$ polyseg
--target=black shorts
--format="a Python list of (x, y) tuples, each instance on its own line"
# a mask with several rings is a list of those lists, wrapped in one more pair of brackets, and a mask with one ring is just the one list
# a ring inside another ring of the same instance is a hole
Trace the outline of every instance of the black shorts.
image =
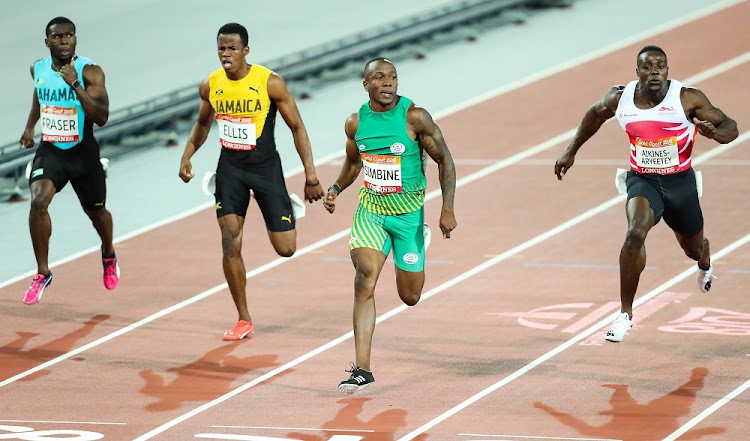
[(640, 174), (632, 170), (628, 171), (626, 182), (628, 199), (638, 196), (646, 197), (654, 213), (654, 226), (663, 217), (668, 226), (678, 234), (689, 237), (699, 233), (703, 228), (704, 224), (702, 211), (699, 203), (694, 170), (691, 168), (684, 171), (669, 175)]
[(51, 180), (58, 193), (70, 182), (84, 210), (92, 210), (104, 207), (106, 200), (106, 192), (105, 173), (100, 162), (99, 147), (96, 143), (82, 143), (68, 150), (63, 150), (43, 141), (38, 148), (32, 163), (29, 186), (36, 181), (44, 179)]
[(216, 200), (217, 218), (229, 214), (235, 214), (245, 218), (252, 192), (263, 216), (268, 230), (274, 232), (280, 232), (294, 230), (296, 223), (284, 179), (280, 158), (278, 156), (262, 165), (254, 166), (251, 170), (238, 167), (225, 158), (220, 158), (216, 172), (216, 189), (215, 196)]

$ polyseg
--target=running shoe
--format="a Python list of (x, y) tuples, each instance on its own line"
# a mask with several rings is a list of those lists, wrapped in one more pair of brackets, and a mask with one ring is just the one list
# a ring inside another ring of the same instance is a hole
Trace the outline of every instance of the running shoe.
[(717, 278), (713, 273), (713, 267), (714, 266), (710, 265), (708, 270), (703, 270), (698, 267), (697, 276), (696, 275), (698, 286), (701, 292), (708, 292), (711, 288), (713, 279)]
[(23, 301), (24, 303), (29, 305), (34, 304), (40, 301), (43, 293), (44, 289), (51, 284), (53, 280), (52, 274), (50, 271), (49, 275), (44, 275), (40, 273), (35, 274), (33, 278), (32, 282), (30, 286), (26, 292)]
[(427, 223), (424, 223), (423, 227), (424, 229), (423, 233), (424, 245), (424, 249), (427, 250), (430, 244), (431, 240), (431, 231)]
[(118, 262), (116, 256), (110, 258), (106, 258), (102, 257), (103, 273), (103, 282), (105, 287), (109, 290), (113, 290), (118, 284), (120, 276), (120, 270)]
[(614, 321), (611, 328), (606, 333), (605, 339), (611, 342), (621, 342), (625, 334), (633, 325), (633, 323), (629, 316), (627, 312), (621, 312)]
[(360, 368), (353, 363), (350, 363), (350, 369), (345, 371), (351, 373), (349, 379), (342, 381), (338, 387), (341, 392), (346, 395), (350, 395), (361, 389), (368, 387), (374, 383), (374, 377), (372, 373)]
[(239, 320), (231, 330), (225, 331), (222, 339), (232, 341), (240, 340), (252, 334), (254, 330), (253, 322), (243, 321), (245, 320)]

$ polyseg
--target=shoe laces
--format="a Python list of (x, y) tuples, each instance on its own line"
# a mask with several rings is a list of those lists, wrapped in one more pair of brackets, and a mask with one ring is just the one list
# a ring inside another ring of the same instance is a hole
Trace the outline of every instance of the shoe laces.
[(39, 289), (44, 283), (45, 278), (48, 277), (39, 273), (35, 275), (34, 276), (32, 282), (32, 288), (35, 289)]
[(358, 365), (357, 367), (353, 362), (350, 362), (350, 369), (346, 370), (345, 371), (345, 372), (353, 374), (355, 371), (359, 369)]
[(116, 270), (116, 258), (103, 258), (102, 260), (104, 268), (105, 274), (110, 275), (111, 275), (115, 274)]

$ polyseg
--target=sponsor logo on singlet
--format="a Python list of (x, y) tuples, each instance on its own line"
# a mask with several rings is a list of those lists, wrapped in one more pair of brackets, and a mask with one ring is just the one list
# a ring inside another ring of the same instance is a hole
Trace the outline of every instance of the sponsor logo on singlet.
[(391, 153), (399, 155), (403, 154), (405, 152), (406, 148), (403, 143), (396, 142), (390, 146), (390, 149)]

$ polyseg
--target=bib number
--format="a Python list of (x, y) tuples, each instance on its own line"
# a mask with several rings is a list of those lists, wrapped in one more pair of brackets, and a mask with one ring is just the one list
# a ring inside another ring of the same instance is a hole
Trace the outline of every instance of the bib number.
[(679, 157), (678, 146), (676, 137), (671, 137), (658, 140), (647, 140), (639, 138), (636, 139), (636, 163), (639, 173), (650, 174), (671, 174), (679, 171)]
[(248, 151), (256, 148), (256, 127), (252, 118), (248, 117), (236, 117), (225, 114), (218, 114), (216, 118), (219, 130), (219, 141), (222, 147), (233, 150)]
[(77, 108), (58, 107), (44, 104), (41, 108), (41, 120), (42, 140), (50, 143), (59, 142), (73, 142), (78, 143), (80, 139), (78, 123)]
[(361, 156), (363, 162), (364, 178), (364, 184), (366, 188), (381, 194), (402, 193), (401, 156), (395, 156), (375, 155), (362, 153)]

